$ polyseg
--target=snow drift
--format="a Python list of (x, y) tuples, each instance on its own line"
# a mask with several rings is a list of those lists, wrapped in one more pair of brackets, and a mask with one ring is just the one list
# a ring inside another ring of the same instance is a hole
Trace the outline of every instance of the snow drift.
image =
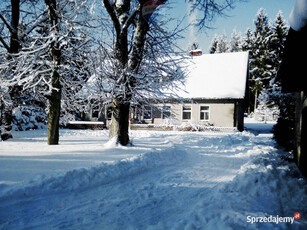
[(4, 199), (9, 196), (31, 196), (39, 194), (47, 194), (59, 192), (67, 192), (75, 190), (79, 190), (88, 189), (94, 186), (102, 185), (132, 176), (141, 172), (144, 172), (153, 168), (157, 168), (174, 164), (182, 163), (188, 157), (185, 151), (180, 149), (174, 145), (171, 147), (164, 150), (150, 152), (133, 157), (121, 160), (111, 164), (103, 163), (99, 166), (88, 169), (80, 169), (69, 171), (62, 176), (56, 177), (51, 177), (47, 178), (43, 176), (39, 179), (32, 180), (21, 188), (16, 188), (9, 191), (2, 195), (1, 199)]

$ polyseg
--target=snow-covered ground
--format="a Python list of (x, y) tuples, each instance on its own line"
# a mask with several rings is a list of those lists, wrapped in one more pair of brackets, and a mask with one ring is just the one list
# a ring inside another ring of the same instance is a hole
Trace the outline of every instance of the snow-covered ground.
[[(270, 133), (272, 124), (254, 124), (250, 119), (247, 124), (247, 131), (240, 133), (137, 131), (131, 132), (133, 146), (126, 147), (116, 146), (108, 141), (108, 131), (74, 130), (61, 130), (61, 141), (59, 146), (46, 146), (46, 131), (37, 131), (15, 132), (13, 140), (0, 143), (0, 229), (215, 229), (307, 229), (307, 182), (301, 175), (294, 164), (286, 160), (287, 153), (277, 149)], [(292, 219), (296, 212), (301, 213), (301, 218), (297, 220)], [(261, 220), (272, 223), (260, 223)], [(287, 220), (291, 223), (281, 222)]]

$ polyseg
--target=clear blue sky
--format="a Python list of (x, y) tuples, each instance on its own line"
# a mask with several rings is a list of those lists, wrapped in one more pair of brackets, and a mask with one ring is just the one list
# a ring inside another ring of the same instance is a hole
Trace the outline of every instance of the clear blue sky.
[[(191, 29), (186, 31), (184, 35), (186, 38), (179, 42), (179, 45), (184, 49), (188, 47), (188, 44), (192, 43), (195, 37), (204, 53), (208, 53), (209, 46), (215, 34), (222, 34), (224, 31), (229, 39), (234, 27), (238, 31), (242, 32), (243, 37), (247, 28), (254, 29), (254, 24), (253, 22), (256, 18), (257, 11), (262, 7), (264, 9), (270, 20), (274, 21), (275, 17), (279, 10), (282, 11), (285, 19), (288, 20), (289, 15), (294, 5), (295, 0), (248, 0), (245, 2), (237, 3), (234, 8), (226, 12), (229, 17), (224, 17), (216, 18), (214, 22), (210, 25), (216, 29), (205, 30), (200, 33), (196, 31), (199, 29)], [(174, 0), (172, 4), (174, 8), (169, 14), (175, 17), (182, 16), (187, 10), (187, 5), (184, 0)], [(188, 18), (185, 20), (188, 22)], [(191, 35), (192, 32), (195, 35)]]

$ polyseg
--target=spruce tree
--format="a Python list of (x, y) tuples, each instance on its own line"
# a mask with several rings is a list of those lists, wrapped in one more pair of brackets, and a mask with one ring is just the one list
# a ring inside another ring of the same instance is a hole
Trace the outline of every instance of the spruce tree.
[(274, 81), (272, 81), (271, 87), (267, 91), (269, 98), (270, 103), (278, 106), (280, 111), (279, 116), (277, 123), (274, 127), (274, 138), (278, 144), (284, 148), (289, 151), (293, 149), (294, 140), (295, 116), (295, 96), (291, 93), (282, 93), (280, 80), (276, 77), (279, 66), (281, 62), (282, 57), (286, 39), (288, 29), (288, 25), (284, 19), (281, 11), (279, 11), (274, 21), (272, 28), (272, 33), (270, 37), (270, 45), (272, 65), (272, 73), (274, 77)]
[(216, 34), (211, 42), (209, 49), (209, 53), (212, 54), (216, 53), (217, 51), (218, 39)]
[(236, 31), (236, 29), (234, 29), (231, 35), (231, 38), (229, 46), (229, 51), (232, 52), (238, 52), (242, 50), (242, 37), (241, 33)]
[(248, 37), (245, 41), (244, 49), (250, 50), (250, 77), (249, 82), (251, 95), (250, 96), (251, 102), (250, 100), (251, 109), (256, 110), (258, 97), (261, 92), (268, 87), (270, 82), (272, 78), (272, 71), (271, 73), (272, 64), (270, 58), (270, 54), (269, 45), (271, 30), (269, 20), (263, 8), (260, 8), (258, 11), (256, 20), (254, 21), (255, 29), (252, 33), (248, 29), (246, 36)]
[(287, 35), (288, 27), (284, 18), (281, 11), (279, 11), (276, 17), (271, 30), (271, 35), (269, 41), (270, 46), (270, 50), (272, 50), (270, 58), (271, 58), (273, 64), (274, 72), (274, 76), (276, 75), (279, 65), (281, 62), (282, 53), (284, 49), (285, 40)]
[(218, 53), (225, 53), (229, 51), (228, 43), (227, 38), (227, 37), (226, 33), (224, 33), (219, 36), (218, 37), (217, 52)]

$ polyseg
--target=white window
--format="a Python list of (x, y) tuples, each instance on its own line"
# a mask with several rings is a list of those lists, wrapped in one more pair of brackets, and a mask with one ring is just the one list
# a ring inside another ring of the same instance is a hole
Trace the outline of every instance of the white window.
[(183, 106), (183, 110), (182, 117), (183, 120), (191, 120), (191, 106)]
[(205, 121), (209, 121), (210, 117), (210, 107), (208, 106), (200, 106), (200, 120)]

